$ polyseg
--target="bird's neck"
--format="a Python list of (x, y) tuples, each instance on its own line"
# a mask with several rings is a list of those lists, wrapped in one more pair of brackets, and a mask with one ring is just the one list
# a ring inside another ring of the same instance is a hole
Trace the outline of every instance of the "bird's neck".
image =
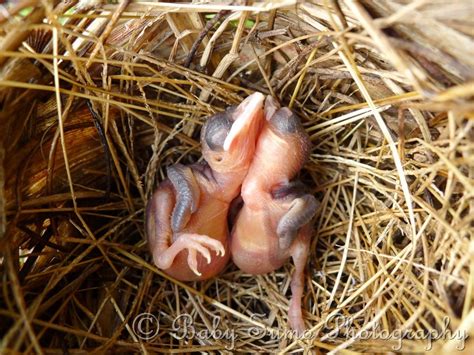
[(214, 172), (213, 174), (216, 181), (220, 188), (222, 194), (222, 198), (230, 201), (239, 195), (242, 183), (247, 174), (248, 169), (243, 169), (238, 171), (226, 172)]

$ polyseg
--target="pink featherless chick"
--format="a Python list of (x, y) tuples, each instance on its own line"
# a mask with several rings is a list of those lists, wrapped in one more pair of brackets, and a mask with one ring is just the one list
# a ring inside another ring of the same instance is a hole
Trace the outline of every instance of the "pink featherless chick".
[(297, 117), (287, 108), (280, 108), (277, 102), (269, 96), (265, 103), (265, 119), (257, 144), (254, 157), (246, 178), (243, 182), (241, 194), (243, 205), (235, 218), (231, 236), (231, 252), (234, 263), (245, 272), (253, 274), (262, 274), (271, 272), (279, 268), (292, 256), (295, 268), (291, 283), (292, 296), (289, 307), (289, 324), (297, 333), (302, 334), (305, 329), (302, 313), (301, 300), (304, 288), (304, 271), (308, 255), (312, 229), (311, 221), (319, 204), (313, 195), (304, 193), (302, 184), (292, 181), (301, 169), (308, 157), (311, 145), (309, 138)]

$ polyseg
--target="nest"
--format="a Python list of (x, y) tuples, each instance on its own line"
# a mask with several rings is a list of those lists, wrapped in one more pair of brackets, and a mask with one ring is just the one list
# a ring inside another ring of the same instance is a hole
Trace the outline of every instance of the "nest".
[[(474, 76), (473, 8), (470, 0), (450, 2), (436, 1), (280, 1), (217, 3), (181, 3), (70, 1), (41, 2), (22, 0), (3, 5), (0, 17), (0, 190), (1, 352), (189, 352), (193, 351), (290, 352), (313, 349), (321, 351), (420, 352), (432, 347), (445, 353), (474, 345), (466, 339), (474, 332), (473, 156)], [(230, 264), (218, 278), (187, 284), (172, 279), (154, 266), (144, 236), (144, 206), (170, 164), (196, 162), (200, 159), (199, 130), (208, 116), (238, 102), (256, 90), (273, 96), (297, 113), (311, 137), (314, 148), (300, 176), (321, 203), (316, 218), (305, 282), (304, 317), (309, 331), (299, 339), (289, 332), (287, 321), (291, 260), (276, 272), (259, 276), (247, 275)]]

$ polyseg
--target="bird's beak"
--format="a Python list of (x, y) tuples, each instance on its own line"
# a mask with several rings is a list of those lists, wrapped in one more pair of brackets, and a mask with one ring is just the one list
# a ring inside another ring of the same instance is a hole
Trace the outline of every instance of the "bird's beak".
[(236, 118), (233, 123), (229, 133), (224, 141), (223, 150), (228, 151), (239, 146), (241, 142), (250, 141), (254, 140), (260, 128), (263, 115), (263, 104), (265, 97), (262, 93), (256, 92), (248, 97), (243, 101), (238, 106), (233, 113), (234, 117)]

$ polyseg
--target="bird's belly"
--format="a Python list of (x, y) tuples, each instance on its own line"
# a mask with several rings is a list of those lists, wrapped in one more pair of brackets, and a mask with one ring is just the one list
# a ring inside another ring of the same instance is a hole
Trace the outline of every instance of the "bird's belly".
[(249, 209), (244, 206), (238, 216), (231, 234), (231, 251), (233, 261), (242, 271), (253, 274), (262, 274), (271, 272), (280, 267), (285, 260), (282, 256), (278, 246), (278, 238), (276, 234), (276, 226), (274, 221), (264, 212), (256, 212)]

